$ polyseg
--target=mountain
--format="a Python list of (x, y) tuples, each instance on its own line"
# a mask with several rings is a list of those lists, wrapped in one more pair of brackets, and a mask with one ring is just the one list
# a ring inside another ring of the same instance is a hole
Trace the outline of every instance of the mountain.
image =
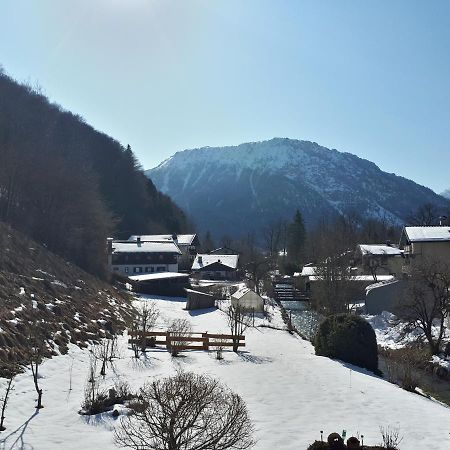
[(159, 190), (168, 194), (193, 219), (201, 231), (210, 230), (217, 238), (226, 234), (237, 237), (252, 231), (259, 232), (264, 225), (280, 219), (291, 219), (297, 208), (301, 211), (309, 228), (325, 216), (354, 212), (364, 217), (384, 218), (394, 223), (400, 224), (423, 203), (432, 203), (441, 208), (448, 208), (449, 203), (431, 190), (405, 178), (384, 172), (373, 163), (351, 154), (328, 149), (312, 142), (279, 138), (272, 140), (219, 148), (208, 147), (178, 152), (155, 168), (145, 171)]
[(442, 196), (448, 199), (450, 199), (450, 189), (448, 189), (446, 190), (440, 194)]

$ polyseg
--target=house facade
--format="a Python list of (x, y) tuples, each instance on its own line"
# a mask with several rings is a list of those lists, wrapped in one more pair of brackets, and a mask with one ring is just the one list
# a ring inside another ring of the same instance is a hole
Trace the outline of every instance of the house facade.
[(357, 245), (354, 256), (353, 264), (357, 267), (357, 273), (361, 275), (367, 274), (372, 275), (399, 275), (402, 273), (402, 268), (404, 264), (404, 259), (403, 250), (392, 244), (388, 243), (386, 244), (361, 244)]
[(450, 264), (450, 226), (422, 226), (418, 227), (404, 227), (400, 241), (400, 247), (403, 248), (405, 259), (404, 272), (408, 272), (414, 262), (418, 262), (425, 259), (438, 259)]
[(187, 270), (191, 267), (200, 244), (197, 234), (162, 234), (158, 235), (134, 235), (130, 236), (129, 241), (137, 241), (139, 238), (141, 242), (171, 242), (175, 243), (181, 252), (181, 255), (178, 260), (179, 268), (181, 270)]
[(149, 242), (143, 242), (139, 239), (132, 241), (115, 241), (111, 239), (108, 242), (108, 256), (110, 269), (113, 273), (117, 273), (127, 277), (135, 275), (162, 272), (178, 272), (178, 261), (182, 254), (180, 250), (173, 241)]
[(227, 280), (235, 280), (237, 277), (239, 255), (233, 254), (197, 254), (192, 265), (192, 272), (204, 279)]

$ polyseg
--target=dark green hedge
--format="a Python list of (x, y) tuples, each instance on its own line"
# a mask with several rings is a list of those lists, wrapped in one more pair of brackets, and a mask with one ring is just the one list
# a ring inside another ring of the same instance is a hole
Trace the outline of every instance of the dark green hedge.
[(372, 371), (378, 374), (378, 353), (376, 337), (373, 329), (369, 323), (359, 316), (347, 314), (339, 314), (328, 317), (320, 324), (315, 341), (315, 351), (317, 355), (340, 359), (344, 361)]

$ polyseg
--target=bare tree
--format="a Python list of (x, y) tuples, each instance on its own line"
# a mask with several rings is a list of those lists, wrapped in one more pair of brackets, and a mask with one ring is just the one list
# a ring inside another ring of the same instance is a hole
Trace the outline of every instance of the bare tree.
[(101, 365), (100, 374), (105, 377), (106, 373), (106, 369), (109, 362), (110, 364), (114, 359), (118, 357), (118, 350), (117, 337), (115, 336), (111, 339), (105, 338), (99, 343), (93, 346), (91, 351), (94, 358), (100, 361)]
[(356, 290), (347, 256), (344, 252), (344, 254), (327, 258), (316, 266), (316, 278), (312, 292), (312, 302), (315, 309), (323, 314), (334, 314), (350, 311), (350, 304), (355, 294)]
[(414, 264), (408, 284), (405, 297), (400, 307), (400, 313), (408, 322), (408, 330), (419, 330), (428, 343), (430, 350), (433, 355), (439, 353), (441, 343), (445, 333), (445, 321), (450, 312), (450, 265), (442, 260), (428, 258)]
[(132, 415), (123, 418), (115, 433), (115, 440), (118, 445), (138, 450), (146, 448), (157, 450), (221, 450), (230, 449), (243, 450), (254, 446), (253, 427), (249, 418), (246, 406), (242, 398), (215, 380), (205, 375), (178, 372), (175, 376), (156, 380), (142, 388), (140, 394), (141, 401), (137, 404)]
[(170, 351), (172, 356), (178, 356), (183, 347), (189, 344), (192, 336), (192, 327), (189, 321), (185, 319), (174, 319), (171, 323), (167, 330), (169, 334), (168, 339), (170, 339)]
[(244, 334), (247, 328), (252, 325), (252, 318), (244, 313), (241, 307), (239, 306), (230, 305), (226, 311), (229, 328), (231, 332), (233, 343), (233, 351), (237, 353), (239, 346), (239, 341), (238, 337)]
[(39, 384), (39, 369), (42, 362), (44, 353), (46, 346), (43, 328), (43, 323), (36, 321), (30, 324), (29, 333), (29, 343), (30, 347), (29, 352), (29, 362), (32, 374), (35, 390), (38, 396), (36, 408), (39, 409), (43, 408), (42, 401), (43, 391)]
[(90, 357), (89, 366), (84, 395), (84, 399), (82, 405), (83, 413), (88, 414), (95, 414), (101, 411), (101, 401), (104, 396), (100, 389), (100, 383), (97, 377), (97, 358), (91, 353)]
[(6, 384), (4, 393), (3, 397), (0, 397), (1, 412), (0, 421), (0, 432), (5, 430), (4, 423), (6, 410), (9, 398), (11, 392), (14, 388), (13, 385), (13, 381), (16, 374), (17, 374), (18, 368), (12, 365), (8, 365), (2, 368), (1, 372), (3, 376), (5, 376), (6, 380)]
[(154, 302), (146, 302), (138, 312), (133, 321), (131, 326), (132, 336), (131, 344), (135, 358), (139, 358), (140, 352), (144, 353), (146, 350), (148, 340), (147, 333), (153, 329), (159, 316), (159, 310)]
[(430, 203), (426, 203), (421, 206), (417, 209), (415, 213), (411, 214), (407, 219), (409, 224), (415, 226), (431, 226), (439, 224), (439, 218), (440, 214), (436, 205)]

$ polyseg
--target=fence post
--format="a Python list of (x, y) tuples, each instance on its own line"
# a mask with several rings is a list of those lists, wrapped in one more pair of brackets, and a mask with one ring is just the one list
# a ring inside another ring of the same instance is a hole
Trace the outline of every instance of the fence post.
[(206, 333), (202, 333), (202, 337), (205, 338), (206, 338), (203, 343), (203, 346), (204, 350), (209, 351), (209, 339), (207, 331)]
[(169, 351), (171, 351), (171, 347), (170, 332), (166, 332), (166, 349)]

